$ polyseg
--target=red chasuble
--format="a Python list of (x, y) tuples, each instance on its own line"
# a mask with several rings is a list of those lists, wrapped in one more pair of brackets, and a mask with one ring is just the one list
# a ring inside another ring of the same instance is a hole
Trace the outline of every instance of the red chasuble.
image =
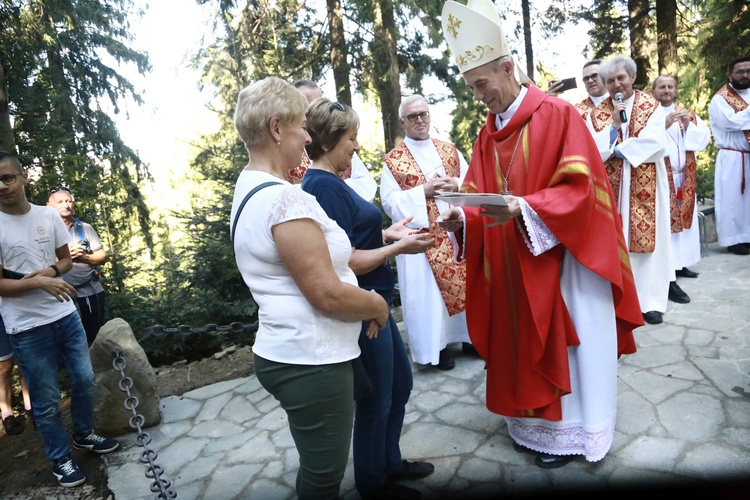
[[(560, 397), (571, 392), (567, 348), (580, 343), (561, 294), (559, 277), (565, 248), (582, 264), (611, 283), (617, 322), (618, 355), (633, 353), (637, 349), (631, 332), (643, 322), (622, 229), (605, 170), (594, 141), (575, 108), (561, 99), (554, 99), (531, 85), (518, 110), (502, 130), (496, 131), (494, 114), (490, 114), (474, 146), (471, 164), (462, 191), (495, 193), (508, 189), (525, 200), (562, 243), (538, 256), (532, 256), (515, 219), (491, 228), (486, 227), (488, 220), (479, 215), (479, 209), (466, 208), (467, 320), (471, 340), (487, 364), (487, 407), (497, 414), (519, 417), (538, 417), (553, 421), (562, 419)], [(516, 153), (508, 175), (509, 163), (515, 148)], [(508, 186), (502, 186), (504, 174), (508, 176)], [(495, 154), (497, 147), (499, 166)]]

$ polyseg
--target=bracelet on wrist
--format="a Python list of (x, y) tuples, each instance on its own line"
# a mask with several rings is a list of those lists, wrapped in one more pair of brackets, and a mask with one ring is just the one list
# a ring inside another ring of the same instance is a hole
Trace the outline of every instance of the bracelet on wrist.
[(378, 249), (382, 254), (384, 258), (384, 263), (388, 261), (388, 257), (385, 251), (384, 251), (382, 247), (378, 247)]
[(58, 266), (53, 264), (53, 265), (50, 266), (53, 270), (55, 273), (54, 278), (61, 276), (60, 270), (59, 270)]

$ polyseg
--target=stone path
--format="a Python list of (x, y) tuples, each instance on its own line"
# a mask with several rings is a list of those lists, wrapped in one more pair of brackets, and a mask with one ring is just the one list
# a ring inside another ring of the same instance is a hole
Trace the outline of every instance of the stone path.
[[(635, 331), (638, 353), (621, 358), (619, 372), (618, 418), (614, 445), (604, 461), (590, 464), (580, 457), (561, 469), (545, 470), (533, 466), (533, 455), (513, 452), (504, 419), (489, 412), (484, 406), (485, 378), (482, 360), (464, 357), (456, 345), (456, 369), (446, 372), (414, 365), (414, 389), (409, 403), (401, 442), (404, 459), (425, 459), (435, 463), (435, 474), (423, 480), (405, 483), (422, 491), (424, 498), (478, 498), (504, 496), (581, 494), (603, 488), (609, 491), (643, 490), (687, 493), (685, 499), (704, 493), (706, 498), (743, 498), (750, 490), (750, 257), (733, 256), (712, 243), (711, 254), (692, 269), (701, 273), (698, 279), (680, 279), (680, 285), (693, 299), (688, 305), (670, 304), (662, 325), (648, 325)], [(293, 499), (298, 459), (284, 413), (253, 376), (212, 385), (161, 401), (162, 423), (148, 430), (160, 464), (179, 499)], [(139, 458), (142, 449), (135, 445), (135, 435), (125, 436), (122, 450), (105, 457), (110, 487), (117, 499), (154, 498)], [(340, 491), (344, 499), (356, 500), (351, 459)]]

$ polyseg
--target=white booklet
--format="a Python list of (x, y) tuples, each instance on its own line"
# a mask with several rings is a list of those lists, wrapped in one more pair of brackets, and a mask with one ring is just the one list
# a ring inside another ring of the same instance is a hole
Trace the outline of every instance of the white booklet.
[(482, 205), (486, 205), (507, 206), (507, 203), (502, 195), (489, 193), (443, 193), (441, 194), (435, 195), (435, 198), (448, 203), (454, 206), (475, 207), (479, 207)]

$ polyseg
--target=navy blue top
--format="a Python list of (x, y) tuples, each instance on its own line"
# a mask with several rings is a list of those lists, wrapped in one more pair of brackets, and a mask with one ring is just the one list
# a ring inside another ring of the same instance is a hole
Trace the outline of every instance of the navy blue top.
[[(383, 217), (378, 207), (362, 198), (337, 175), (323, 170), (315, 169), (308, 169), (305, 173), (301, 185), (303, 190), (313, 195), (329, 217), (338, 223), (348, 236), (353, 248), (360, 250), (376, 249), (383, 246), (382, 233), (382, 223)], [(390, 304), (395, 283), (394, 273), (387, 262), (368, 273), (358, 276), (358, 283), (361, 288), (368, 290), (374, 290), (382, 296)]]

